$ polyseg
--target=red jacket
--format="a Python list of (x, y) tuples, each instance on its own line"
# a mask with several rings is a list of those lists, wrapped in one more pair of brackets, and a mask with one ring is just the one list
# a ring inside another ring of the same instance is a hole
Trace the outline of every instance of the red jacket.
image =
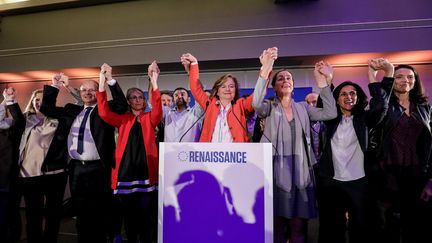
[[(212, 137), (218, 115), (221, 107), (216, 103), (219, 102), (218, 97), (209, 98), (203, 90), (199, 80), (199, 69), (197, 64), (195, 65), (190, 65), (190, 74), (189, 79), (191, 91), (195, 99), (205, 111), (206, 110), (205, 117), (200, 139), (200, 142), (211, 142)], [(252, 94), (246, 98), (241, 98), (236, 101), (229, 110), (227, 114), (227, 122), (234, 142), (248, 142), (249, 138), (245, 130), (247, 127), (246, 122), (246, 118), (253, 114), (254, 110), (252, 104), (253, 94)], [(241, 123), (237, 120), (233, 113), (233, 110)], [(207, 109), (206, 108), (207, 101), (208, 103), (209, 101)]]
[[(155, 128), (159, 123), (162, 117), (162, 108), (159, 88), (158, 90), (152, 91), (152, 112), (140, 112), (139, 119), (142, 128), (142, 132), (144, 139), (144, 147), (145, 145), (147, 164), (150, 184), (158, 184), (158, 153), (155, 138)], [(112, 180), (111, 185), (112, 189), (116, 189), (120, 164), (128, 139), (130, 131), (135, 121), (136, 116), (129, 112), (121, 115), (114, 113), (109, 109), (106, 92), (97, 92), (97, 98), (99, 110), (99, 115), (104, 121), (113, 126), (119, 128), (119, 135), (117, 145), (115, 152), (115, 159), (116, 165), (112, 172)]]

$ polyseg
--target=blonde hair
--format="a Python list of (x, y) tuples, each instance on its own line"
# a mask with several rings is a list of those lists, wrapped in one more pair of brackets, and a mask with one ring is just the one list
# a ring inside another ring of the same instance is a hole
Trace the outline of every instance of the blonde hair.
[[(129, 103), (129, 101), (130, 97), (133, 92), (138, 92), (142, 94), (144, 103), (144, 107), (143, 110), (145, 110), (147, 106), (147, 102), (145, 96), (144, 91), (136, 87), (131, 87), (133, 88), (129, 88), (126, 93), (126, 97)], [(130, 103), (129, 105), (129, 112), (130, 110)]]
[(43, 94), (43, 90), (41, 89), (37, 89), (33, 91), (31, 96), (27, 104), (25, 109), (25, 113), (36, 113), (36, 112), (35, 108), (33, 104), (33, 100), (35, 99), (37, 95), (41, 93)]

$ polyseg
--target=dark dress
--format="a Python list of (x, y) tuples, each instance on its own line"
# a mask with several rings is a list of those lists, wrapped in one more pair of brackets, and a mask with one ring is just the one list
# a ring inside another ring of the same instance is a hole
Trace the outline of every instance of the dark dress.
[(421, 195), (428, 181), (432, 179), (431, 155), (432, 147), (432, 133), (431, 129), (432, 115), (432, 106), (427, 102), (410, 94), (410, 115), (405, 114), (406, 109), (400, 105), (397, 98), (392, 92), (394, 78), (384, 77), (381, 84), (390, 98), (387, 113), (381, 125), (382, 135), (379, 158), (383, 176), (386, 180), (378, 195), (383, 208), (383, 218), (385, 219), (383, 227), (383, 238), (388, 242), (418, 243), (431, 242), (432, 216), (432, 201), (426, 202), (421, 199)]
[[(389, 242), (399, 242), (399, 238), (402, 237), (402, 242), (431, 242), (426, 239), (427, 235), (418, 234), (431, 229), (432, 225), (431, 217), (432, 209), (431, 203), (427, 203), (420, 200), (420, 196), (426, 183), (427, 178), (425, 178), (422, 166), (417, 157), (417, 148), (419, 139), (423, 130), (423, 124), (413, 116), (409, 116), (404, 112), (399, 119), (391, 132), (389, 142), (389, 155), (380, 162), (384, 172), (385, 182), (384, 190), (381, 195), (381, 201), (386, 205), (390, 205), (386, 207), (385, 216), (386, 220), (385, 229), (385, 238), (389, 239)], [(402, 232), (400, 237), (398, 231)], [(400, 225), (400, 228), (396, 225)]]
[(150, 185), (148, 181), (148, 172), (144, 139), (141, 126), (136, 118), (130, 131), (128, 139), (121, 162), (118, 177), (117, 187), (113, 192), (119, 195), (125, 226), (128, 242), (150, 242), (154, 236), (156, 225), (154, 212), (157, 212), (157, 189), (154, 185)]
[[(286, 116), (283, 116), (284, 118), (280, 129), (284, 131), (280, 133), (282, 137), (283, 145), (283, 156), (274, 155), (274, 166), (281, 166), (279, 161), (282, 157), (282, 166), (286, 167), (283, 169), (275, 169), (276, 176), (275, 174), (274, 197), (274, 210), (275, 216), (281, 216), (287, 218), (313, 218), (317, 217), (315, 193), (315, 189), (313, 184), (310, 185), (302, 190), (295, 186), (296, 176), (296, 163), (294, 163), (295, 158), (294, 153), (296, 144), (291, 141), (295, 141), (295, 124), (294, 120), (290, 121), (287, 120)], [(290, 191), (285, 190), (281, 184), (285, 184), (288, 183), (292, 185)], [(285, 181), (287, 180), (292, 180), (289, 182)]]

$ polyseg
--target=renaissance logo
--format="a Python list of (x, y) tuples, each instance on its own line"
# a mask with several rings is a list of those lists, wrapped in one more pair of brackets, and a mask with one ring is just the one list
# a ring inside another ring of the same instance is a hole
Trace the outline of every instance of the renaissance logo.
[(188, 161), (192, 163), (247, 163), (247, 152), (229, 151), (191, 151), (187, 152), (182, 150), (178, 155), (178, 159), (183, 162)]

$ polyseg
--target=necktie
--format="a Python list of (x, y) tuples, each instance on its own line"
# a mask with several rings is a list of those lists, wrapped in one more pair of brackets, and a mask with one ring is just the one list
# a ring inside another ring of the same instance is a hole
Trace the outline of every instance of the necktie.
[(84, 133), (87, 120), (90, 113), (93, 107), (87, 107), (82, 121), (80, 125), (78, 137), (77, 152), (80, 154), (84, 153), (83, 152), (83, 147)]

